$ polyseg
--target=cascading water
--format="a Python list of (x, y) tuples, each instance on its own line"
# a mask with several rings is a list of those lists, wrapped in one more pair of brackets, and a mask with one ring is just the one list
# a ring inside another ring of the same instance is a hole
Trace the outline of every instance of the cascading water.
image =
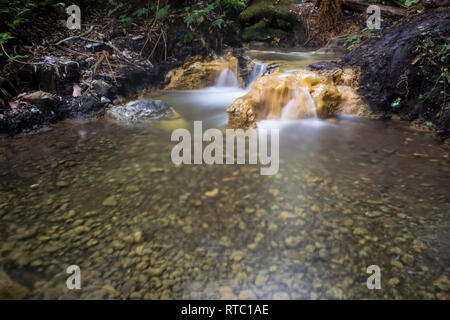
[[(228, 68), (222, 71), (217, 79), (215, 87), (224, 88), (228, 88), (232, 87), (235, 88), (239, 88), (240, 84), (238, 79), (236, 75), (237, 75), (237, 71), (233, 71)], [(261, 77), (266, 73), (267, 69), (267, 64), (259, 63), (255, 63), (251, 73), (248, 80), (248, 85), (244, 90), (249, 91), (256, 80)]]
[(236, 73), (231, 70), (227, 68), (228, 69), (223, 70), (220, 75), (217, 81), (216, 86), (217, 87), (239, 87), (239, 81), (236, 75)]
[(313, 99), (308, 91), (304, 88), (300, 88), (294, 91), (292, 99), (289, 101), (283, 109), (280, 118), (282, 120), (295, 120), (301, 118), (318, 118), (317, 113), (316, 107)]
[(255, 63), (255, 64), (249, 78), (247, 88), (245, 89), (250, 90), (253, 84), (257, 79), (261, 77), (266, 73), (267, 69), (267, 64), (259, 63)]

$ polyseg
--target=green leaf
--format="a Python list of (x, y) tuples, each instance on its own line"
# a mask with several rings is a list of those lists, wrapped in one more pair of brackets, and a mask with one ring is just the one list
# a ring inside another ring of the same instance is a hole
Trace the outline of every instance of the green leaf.
[(160, 19), (164, 18), (168, 14), (170, 7), (169, 3), (168, 5), (167, 5), (159, 10), (158, 13), (157, 18)]
[(141, 8), (137, 10), (136, 10), (133, 15), (139, 17), (143, 16), (143, 15), (147, 14), (148, 11), (147, 8)]

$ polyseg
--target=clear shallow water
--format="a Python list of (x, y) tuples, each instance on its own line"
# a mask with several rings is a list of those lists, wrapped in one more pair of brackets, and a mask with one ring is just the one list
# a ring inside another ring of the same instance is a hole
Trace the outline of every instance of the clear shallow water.
[(310, 52), (300, 51), (288, 51), (280, 49), (278, 50), (266, 50), (252, 49), (247, 51), (248, 56), (258, 61), (269, 64), (275, 64), (279, 66), (280, 72), (284, 72), (296, 70), (299, 70), (307, 66), (317, 62), (337, 59), (339, 55), (331, 53)]
[[(401, 122), (342, 117), (328, 120), (262, 121), (260, 127), (280, 129), (280, 170), (277, 176), (260, 176), (260, 166), (174, 166), (170, 159), (172, 130), (181, 127), (191, 128), (193, 120), (203, 120), (203, 127), (225, 128), (226, 109), (244, 90), (209, 88), (205, 90), (162, 92), (155, 97), (169, 103), (184, 119), (157, 121), (138, 127), (124, 126), (104, 120), (89, 122), (64, 121), (39, 134), (0, 141), (0, 267), (16, 282), (28, 288), (27, 298), (188, 299), (260, 299), (287, 298), (291, 299), (448, 298), (449, 247), (450, 177), (446, 152), (428, 135), (411, 129)], [(65, 287), (68, 265), (80, 265), (83, 290), (69, 293)], [(367, 267), (376, 264), (381, 268), (382, 290), (367, 290)], [(207, 196), (217, 188), (217, 197)], [(34, 184), (40, 184), (35, 190), (29, 187)]]

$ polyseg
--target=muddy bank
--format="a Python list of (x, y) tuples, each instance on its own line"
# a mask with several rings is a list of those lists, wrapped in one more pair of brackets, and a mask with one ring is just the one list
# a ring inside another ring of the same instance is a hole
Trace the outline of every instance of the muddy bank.
[(425, 13), (406, 22), (385, 30), (382, 36), (378, 38), (373, 38), (342, 57), (341, 61), (334, 63), (322, 63), (311, 65), (311, 69), (319, 70), (341, 68), (346, 65), (350, 66), (359, 72), (359, 87), (358, 91), (375, 115), (387, 117), (397, 114), (401, 119), (411, 121), (415, 120), (435, 130), (437, 134), (443, 137), (450, 137), (450, 115), (448, 86), (449, 82), (448, 73), (449, 59), (446, 38), (450, 33), (450, 8), (440, 8)]

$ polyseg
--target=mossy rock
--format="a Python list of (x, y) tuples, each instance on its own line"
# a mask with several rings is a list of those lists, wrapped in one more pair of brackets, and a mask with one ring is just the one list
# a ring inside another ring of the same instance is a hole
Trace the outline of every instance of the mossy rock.
[(249, 27), (246, 27), (243, 31), (242, 35), (242, 39), (245, 41), (262, 41), (267, 40), (270, 36), (268, 35), (268, 31), (269, 29), (267, 25), (264, 21), (261, 21)]
[(269, 28), (268, 33), (272, 39), (277, 38), (282, 39), (287, 37), (288, 36), (288, 32), (285, 31), (280, 29)]
[(297, 17), (295, 13), (291, 11), (294, 0), (281, 0), (275, 5), (273, 0), (255, 0), (250, 2), (246, 9), (240, 14), (240, 18), (248, 25), (254, 24), (259, 21), (263, 19), (272, 23), (270, 24), (277, 24), (278, 19), (282, 25), (278, 25), (278, 27), (283, 28), (289, 28), (296, 24), (297, 20)]
[(245, 41), (264, 41), (277, 38), (282, 39), (287, 37), (289, 32), (301, 30), (301, 25), (292, 9), (293, 0), (281, 0), (275, 5), (273, 0), (256, 0), (254, 1), (250, 1), (246, 9), (242, 12), (240, 16), (245, 25), (242, 35), (242, 39)]
[(270, 28), (263, 20), (251, 26), (245, 28), (242, 34), (242, 39), (245, 41), (265, 41), (271, 39), (278, 38), (282, 39), (287, 37), (288, 33), (283, 30), (274, 28)]

